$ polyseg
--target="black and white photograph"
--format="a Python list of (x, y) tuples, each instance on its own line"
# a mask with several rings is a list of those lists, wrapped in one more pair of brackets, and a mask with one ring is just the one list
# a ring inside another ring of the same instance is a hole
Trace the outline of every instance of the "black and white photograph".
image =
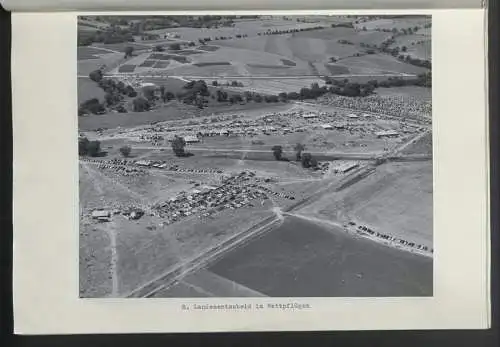
[(433, 297), (433, 189), (431, 15), (82, 15), (78, 17), (77, 42), (77, 122), (79, 182), (79, 298), (400, 297)]

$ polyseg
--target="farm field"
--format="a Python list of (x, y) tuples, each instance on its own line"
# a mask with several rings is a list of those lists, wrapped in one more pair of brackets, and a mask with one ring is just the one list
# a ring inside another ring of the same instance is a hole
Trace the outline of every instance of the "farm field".
[(78, 98), (79, 98), (78, 102), (80, 103), (87, 100), (95, 98), (99, 99), (102, 102), (104, 99), (105, 92), (97, 85), (97, 83), (85, 77), (79, 77), (77, 86), (78, 90)]
[(320, 297), (331, 296), (336, 297), (355, 296), (401, 296), (410, 293), (416, 296), (428, 296), (432, 294), (432, 261), (424, 259), (362, 240), (356, 240), (346, 235), (340, 230), (330, 230), (295, 217), (287, 217), (282, 225), (250, 244), (234, 251), (221, 260), (210, 266), (208, 270), (218, 275), (272, 297)]
[(95, 59), (78, 60), (77, 65), (77, 72), (79, 76), (87, 76), (93, 71), (105, 66), (109, 69), (123, 62), (124, 62), (124, 57), (123, 53), (110, 53), (108, 54), (102, 55)]

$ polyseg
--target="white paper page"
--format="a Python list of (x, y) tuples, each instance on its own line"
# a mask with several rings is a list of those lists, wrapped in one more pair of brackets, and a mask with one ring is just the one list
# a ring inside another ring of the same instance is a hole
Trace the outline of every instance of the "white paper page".
[[(208, 297), (204, 298), (125, 298), (126, 290), (113, 297), (79, 299), (79, 251), (79, 165), (77, 153), (78, 122), (77, 109), (77, 13), (14, 13), (12, 17), (13, 32), (12, 47), (14, 158), (14, 296), (15, 332), (23, 334), (142, 333), (149, 332), (269, 331), (332, 330), (471, 329), (486, 329), (489, 325), (489, 277), (487, 273), (489, 257), (487, 125), (485, 80), (485, 10), (361, 11), (366, 14), (432, 14), (433, 243), (433, 295), (417, 297), (285, 297), (276, 296), (239, 298)], [(216, 305), (237, 305), (252, 307), (239, 310)], [(159, 15), (158, 11), (124, 14)], [(334, 11), (327, 14), (344, 15), (349, 11)], [(118, 243), (122, 250), (136, 245)]]

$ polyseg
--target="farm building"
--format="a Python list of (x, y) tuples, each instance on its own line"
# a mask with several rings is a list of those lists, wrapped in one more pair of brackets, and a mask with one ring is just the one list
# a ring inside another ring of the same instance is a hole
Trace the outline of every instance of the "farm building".
[(358, 116), (354, 114), (349, 114), (348, 113), (347, 118), (352, 119), (358, 119)]
[(399, 135), (399, 133), (395, 131), (391, 130), (387, 130), (389, 131), (381, 131), (374, 134), (379, 138), (383, 138), (385, 137), (389, 138), (398, 137)]
[(331, 130), (334, 128), (329, 124), (322, 124), (321, 127), (322, 129), (327, 130)]
[(346, 173), (359, 166), (359, 164), (355, 162), (336, 162), (338, 163), (334, 163), (334, 165), (332, 168), (333, 172), (342, 174)]
[(304, 114), (302, 117), (305, 119), (312, 119), (320, 117), (317, 115), (319, 114), (311, 113), (307, 113), (309, 114)]
[(102, 210), (96, 210), (92, 212), (92, 218), (97, 219), (105, 219), (110, 218), (111, 214), (110, 211)]
[(184, 141), (187, 143), (199, 143), (200, 141), (200, 139), (198, 137), (189, 135), (184, 137)]

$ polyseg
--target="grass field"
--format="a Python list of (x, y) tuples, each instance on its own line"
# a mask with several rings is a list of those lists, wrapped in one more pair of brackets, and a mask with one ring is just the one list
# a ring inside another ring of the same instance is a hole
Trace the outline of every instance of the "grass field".
[(77, 48), (77, 59), (80, 60), (90, 59), (94, 59), (98, 58), (99, 55), (105, 54), (109, 54), (111, 52), (108, 50), (106, 50), (94, 47), (84, 46), (82, 46)]
[(429, 133), (411, 145), (406, 148), (403, 152), (403, 154), (417, 154), (432, 155), (433, 151), (432, 138), (432, 134)]
[(378, 167), (375, 173), (352, 186), (341, 191), (328, 194), (312, 204), (299, 211), (300, 214), (341, 222), (353, 220), (358, 224), (373, 227), (373, 230), (432, 247), (433, 242), (432, 195), (433, 188), (432, 171), (432, 162), (391, 163)]
[(127, 128), (158, 122), (192, 118), (198, 116), (206, 116), (245, 111), (249, 112), (263, 110), (262, 112), (267, 112), (278, 111), (289, 106), (279, 103), (271, 104), (263, 103), (231, 104), (214, 103), (209, 105), (200, 111), (197, 107), (181, 104), (181, 106), (175, 102), (173, 104), (169, 104), (161, 108), (146, 112), (112, 113), (104, 115), (93, 115), (83, 116), (78, 118), (78, 126), (80, 131), (92, 131), (101, 128), (112, 129), (120, 127)]
[(277, 297), (316, 297), (411, 296), (432, 295), (432, 260), (409, 254), (364, 240), (355, 239), (345, 234), (340, 230), (333, 230), (293, 217), (287, 217), (281, 226), (243, 247), (235, 250), (208, 268), (212, 272), (267, 295)]
[(93, 81), (88, 78), (83, 77), (78, 79), (77, 91), (78, 99), (78, 103), (94, 98), (99, 99), (102, 103), (105, 94), (103, 90), (98, 86), (96, 82)]
[(94, 46), (96, 47), (100, 47), (119, 52), (123, 53), (127, 47), (132, 47), (136, 50), (149, 49), (152, 47), (149, 45), (143, 44), (135, 42), (123, 42), (121, 43), (108, 44), (100, 43), (95, 43)]
[(105, 65), (109, 68), (111, 68), (118, 65), (119, 63), (124, 62), (124, 57), (123, 53), (109, 53), (103, 55), (98, 58), (94, 59), (79, 60), (77, 63), (77, 74), (80, 75), (88, 76), (90, 72), (100, 68), (101, 66)]
[(168, 106), (161, 109), (145, 112), (114, 113), (110, 113), (105, 115), (91, 115), (79, 117), (79, 129), (84, 131), (89, 130), (94, 130), (100, 128), (108, 128), (108, 129), (120, 127), (124, 128), (147, 124), (154, 122), (172, 120), (190, 118), (192, 116), (175, 107), (168, 107)]
[(423, 87), (413, 86), (404, 86), (406, 87), (388, 88), (378, 88), (376, 92), (378, 95), (385, 96), (400, 96), (415, 99), (419, 99), (428, 101), (432, 101), (432, 93), (431, 89)]

